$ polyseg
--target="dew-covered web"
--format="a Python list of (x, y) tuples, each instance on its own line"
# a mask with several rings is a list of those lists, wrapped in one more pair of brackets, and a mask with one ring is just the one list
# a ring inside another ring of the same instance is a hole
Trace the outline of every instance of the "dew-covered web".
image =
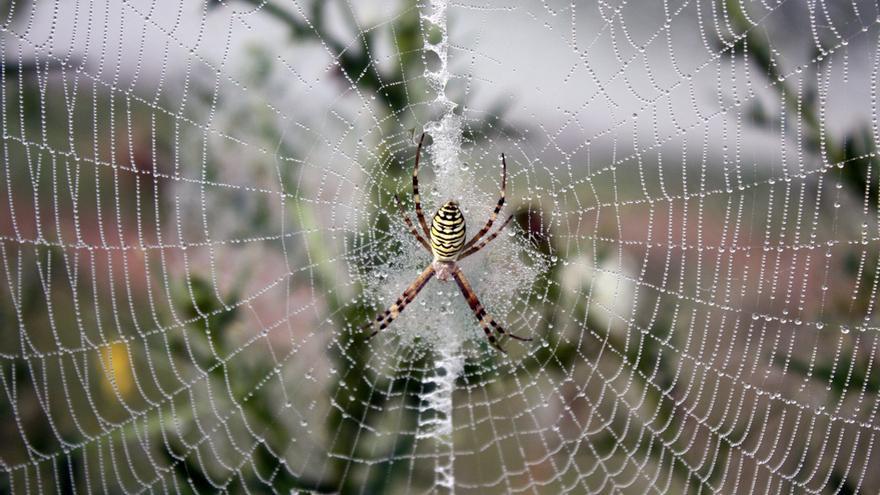
[[(880, 7), (862, 0), (587, 2), (210, 0), (206, 2), (9, 0), (0, 2), (2, 168), (0, 210), (0, 491), (22, 493), (218, 492), (465, 493), (876, 493), (879, 489), (880, 326), (876, 315), (880, 253), (877, 81), (880, 64)], [(507, 230), (460, 265), (487, 311), (506, 329), (533, 341), (502, 340), (506, 355), (492, 348), (455, 283), (432, 280), (390, 326), (369, 342), (367, 324), (394, 302), (432, 259), (409, 232), (394, 203), (396, 193), (415, 222), (410, 176), (422, 132), (421, 197), (428, 217), (449, 198), (459, 200), (471, 235), (481, 228), (498, 200), (503, 152), (508, 164), (507, 201), (494, 228), (512, 214)]]

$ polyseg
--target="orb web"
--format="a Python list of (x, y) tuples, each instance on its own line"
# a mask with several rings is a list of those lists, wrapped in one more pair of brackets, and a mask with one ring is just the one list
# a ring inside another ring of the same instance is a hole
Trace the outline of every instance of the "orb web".
[[(491, 493), (876, 492), (878, 445), (878, 246), (877, 88), (880, 11), (870, 2), (451, 2), (318, 2), (257, 0), (65, 2), (0, 1), (0, 100), (3, 128), (0, 229), (0, 384), (0, 490), (15, 492), (144, 492)], [(532, 341), (504, 341), (505, 354), (492, 348), (455, 283), (432, 280), (392, 325), (368, 342), (365, 328), (432, 260), (409, 233), (393, 200), (396, 193), (412, 219), (411, 174), (422, 132), (421, 199), (428, 218), (447, 198), (460, 201), (471, 235), (485, 223), (499, 196), (502, 152), (507, 159), (507, 202), (495, 227), (512, 214), (511, 225), (481, 252), (459, 263), (488, 312), (505, 328)]]

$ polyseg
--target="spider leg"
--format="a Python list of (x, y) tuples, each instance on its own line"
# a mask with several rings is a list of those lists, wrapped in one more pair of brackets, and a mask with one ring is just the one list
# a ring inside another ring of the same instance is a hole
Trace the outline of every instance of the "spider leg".
[(430, 234), (420, 200), (418, 175), (420, 158), (423, 142), (426, 134), (423, 131), (418, 144), (412, 178), (413, 199), (417, 218), (425, 237), (430, 238)]
[(501, 232), (509, 223), (512, 219), (514, 215), (510, 215), (500, 227), (488, 237), (476, 245), (464, 251), (458, 258), (460, 260), (465, 258), (479, 251), (483, 248), (490, 242), (498, 236)]
[(364, 330), (372, 326), (373, 330), (368, 337), (368, 340), (375, 336), (379, 331), (384, 329), (391, 324), (424, 287), (434, 274), (434, 268), (432, 263), (420, 274), (391, 306), (383, 312), (378, 314), (375, 320), (363, 326)]
[(533, 339), (518, 336), (506, 331), (486, 312), (465, 276), (456, 264), (453, 269), (453, 275), (460, 289), (468, 304), (478, 320), (490, 344), (499, 351), (507, 353), (501, 347), (499, 342), (493, 330), (500, 336), (506, 335), (512, 338), (523, 341), (530, 341)]
[(506, 180), (506, 162), (503, 152), (502, 154), (502, 174), (500, 196), (496, 205), (487, 222), (482, 229), (475, 234), (462, 248), (465, 252), (467, 250), (483, 237), (491, 228), (505, 202)]
[(418, 232), (411, 220), (405, 212), (402, 204), (398, 195), (396, 193), (394, 197), (400, 213), (410, 232), (428, 252), (432, 252), (428, 243)]

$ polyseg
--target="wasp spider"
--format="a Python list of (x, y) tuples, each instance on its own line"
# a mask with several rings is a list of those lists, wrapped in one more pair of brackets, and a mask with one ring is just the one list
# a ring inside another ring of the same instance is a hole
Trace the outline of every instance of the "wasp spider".
[(530, 341), (531, 339), (518, 336), (506, 331), (486, 312), (460, 268), (456, 262), (479, 251), (499, 235), (512, 219), (511, 214), (498, 229), (483, 240), (483, 238), (490, 230), (505, 201), (506, 175), (506, 162), (503, 154), (501, 155), (502, 167), (501, 190), (499, 199), (487, 222), (479, 232), (465, 243), (465, 220), (457, 202), (453, 200), (447, 201), (433, 216), (430, 230), (427, 224), (420, 201), (418, 177), (420, 154), (425, 135), (423, 132), (418, 144), (412, 178), (412, 192), (416, 215), (423, 234), (422, 236), (404, 210), (398, 196), (394, 195), (396, 202), (404, 221), (410, 232), (427, 251), (433, 255), (433, 260), (415, 280), (390, 307), (376, 317), (366, 328), (372, 327), (371, 338), (391, 324), (424, 287), (433, 276), (444, 282), (454, 279), (467, 302), (479, 322), (490, 344), (499, 351), (505, 352), (500, 345), (500, 338), (505, 335), (521, 341)]

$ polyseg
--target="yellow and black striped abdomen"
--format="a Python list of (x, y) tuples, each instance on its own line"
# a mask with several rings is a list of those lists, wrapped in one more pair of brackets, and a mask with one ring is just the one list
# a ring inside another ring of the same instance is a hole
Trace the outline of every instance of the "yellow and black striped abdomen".
[(432, 220), (430, 241), (432, 251), (437, 261), (455, 261), (465, 242), (465, 221), (457, 202), (448, 200), (435, 214)]

